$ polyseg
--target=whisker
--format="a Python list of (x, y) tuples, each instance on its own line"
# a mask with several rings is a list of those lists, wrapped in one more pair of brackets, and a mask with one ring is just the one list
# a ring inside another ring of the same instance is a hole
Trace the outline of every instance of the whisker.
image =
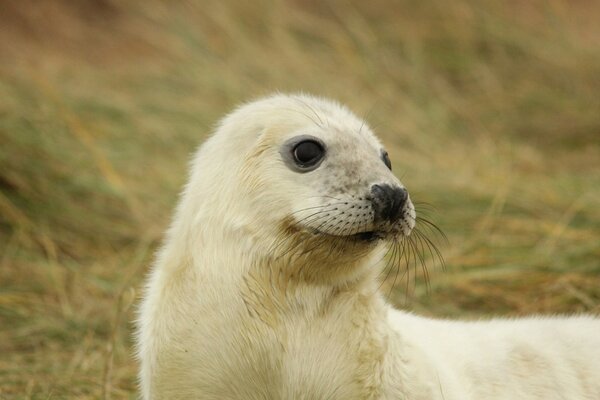
[[(339, 205), (344, 204), (344, 202), (340, 202), (338, 203), (330, 203), (323, 205), (309, 207), (295, 211), (287, 215), (289, 215), (289, 216), (305, 211), (313, 209), (329, 207), (331, 207)], [(335, 210), (330, 210), (333, 211)]]
[(302, 111), (292, 108), (281, 108), (287, 111), (290, 111), (295, 112), (302, 115), (308, 119), (317, 126), (317, 127), (322, 128), (324, 127), (322, 121), (321, 122), (321, 123), (318, 122), (310, 116)]
[[(329, 212), (335, 211), (333, 210), (321, 210), (319, 211), (314, 213), (297, 221), (296, 225), (300, 225), (302, 224), (306, 225), (311, 224), (321, 219), (321, 218), (329, 216)], [(323, 215), (320, 214), (325, 214)]]
[(392, 244), (386, 253), (386, 256), (389, 252), (391, 248), (392, 249), (392, 253), (390, 257), (388, 259), (384, 268), (380, 274), (387, 270), (387, 272), (384, 278), (381, 282), (378, 288), (379, 291), (381, 288), (387, 280), (390, 274), (392, 269), (393, 269), (396, 253), (398, 249), (397, 246), (397, 242), (393, 242)]
[[(324, 240), (325, 239), (318, 239), (316, 240), (317, 244), (316, 245), (306, 250), (300, 254), (300, 256), (308, 254), (321, 245)], [(331, 218), (325, 221), (316, 228), (314, 229), (317, 231), (319, 231), (323, 225), (324, 225), (333, 220), (333, 217), (331, 217)]]
[(415, 208), (420, 207), (426, 208), (433, 211), (437, 211), (439, 209), (433, 204), (428, 202), (420, 201), (412, 201), (412, 202), (415, 207)]
[(343, 203), (343, 200), (332, 196), (326, 195), (320, 195), (316, 196), (311, 196), (307, 197), (308, 199), (313, 198), (330, 198), (338, 201), (342, 201)]
[(389, 298), (391, 298), (391, 295), (396, 283), (400, 270), (400, 264), (402, 256), (402, 252), (404, 251), (404, 247), (403, 246), (400, 250), (400, 246), (398, 242), (396, 240), (396, 245), (399, 249), (398, 256), (398, 260), (396, 263), (395, 259), (393, 265), (395, 265), (396, 269), (396, 274), (395, 272), (394, 280), (391, 286), (387, 296)]
[(433, 229), (444, 239), (446, 243), (448, 243), (448, 239), (444, 232), (434, 223), (431, 221), (425, 218), (419, 217), (417, 217), (416, 222), (422, 222), (427, 225), (431, 227)]
[[(414, 231), (415, 235), (419, 242), (421, 246), (421, 250), (424, 254), (425, 252), (425, 247), (426, 247), (431, 257), (431, 259), (435, 259), (435, 257), (430, 244), (425, 240), (428, 238), (424, 238), (422, 233), (418, 231)], [(425, 276), (427, 285), (429, 290), (429, 277), (428, 270), (425, 268), (423, 272)]]
[(415, 231), (418, 232), (418, 233), (428, 245), (429, 249), (434, 251), (436, 257), (439, 261), (442, 267), (442, 270), (446, 270), (446, 264), (444, 259), (443, 256), (434, 242), (421, 232), (417, 230)]
[[(321, 210), (306, 217), (302, 219), (297, 222), (298, 224), (305, 223), (312, 223), (317, 221), (330, 215), (325, 213), (331, 210)], [(278, 260), (287, 255), (300, 246), (305, 243), (302, 241), (298, 241), (295, 245), (279, 256), (274, 259)], [(283, 245), (286, 242), (283, 240), (269, 251), (275, 254), (279, 247)]]
[(320, 115), (317, 113), (315, 109), (303, 100), (299, 98), (295, 97), (294, 100), (300, 103), (310, 110), (316, 118), (320, 121), (321, 125), (318, 126), (323, 127), (323, 120), (322, 120)]
[[(382, 257), (381, 257), (370, 266), (368, 269), (373, 268), (389, 255), (393, 248), (393, 243), (389, 245), (388, 245), (387, 249), (384, 253)], [(387, 267), (389, 262), (389, 257), (388, 260), (385, 265), (379, 273), (378, 277), (381, 277), (385, 271)], [(378, 287), (381, 288), (381, 285)]]
[(423, 275), (425, 281), (426, 289), (429, 293), (430, 287), (429, 275), (428, 272), (425, 257), (425, 252), (422, 238), (418, 235), (414, 235), (415, 242), (415, 246), (418, 247), (418, 254)]
[[(434, 211), (425, 209), (426, 210), (415, 207), (415, 213), (417, 217), (424, 216), (430, 218), (431, 218), (433, 213), (435, 213)], [(410, 217), (414, 219), (416, 219), (412, 217), (412, 216)]]
[(405, 249), (406, 255), (406, 267), (405, 272), (406, 278), (405, 299), (405, 303), (408, 303), (409, 299), (409, 294), (410, 272), (411, 250), (411, 249), (408, 244), (409, 241), (408, 238), (407, 236), (404, 241), (403, 241)]

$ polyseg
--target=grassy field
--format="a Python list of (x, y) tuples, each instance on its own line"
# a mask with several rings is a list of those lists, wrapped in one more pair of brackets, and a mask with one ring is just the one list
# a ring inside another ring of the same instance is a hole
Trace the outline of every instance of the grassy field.
[(388, 295), (398, 306), (432, 316), (469, 318), (600, 311), (600, 24), (600, 3), (589, 1), (480, 2), (476, 1), (333, 1), (179, 2), (95, 0), (39, 2), (24, 0), (0, 5), (0, 399), (136, 398), (136, 363), (132, 355), (132, 321), (140, 285), (183, 184), (190, 155), (222, 115), (238, 103), (276, 91), (305, 91), (337, 99), (368, 119), (389, 150), (395, 170), (417, 200), (435, 205), (430, 215), (448, 236), (448, 244), (439, 242), (448, 268), (444, 272), (434, 260), (429, 261), (430, 289), (421, 277), (398, 282)]

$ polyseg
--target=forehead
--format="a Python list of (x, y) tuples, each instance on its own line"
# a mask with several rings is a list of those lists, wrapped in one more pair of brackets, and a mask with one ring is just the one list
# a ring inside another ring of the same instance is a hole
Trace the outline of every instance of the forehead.
[(294, 108), (286, 108), (286, 112), (292, 113), (291, 118), (297, 122), (297, 128), (287, 131), (280, 131), (285, 140), (300, 134), (316, 136), (329, 146), (343, 147), (348, 149), (359, 147), (379, 152), (382, 146), (366, 122), (341, 105), (324, 100), (312, 99), (292, 99)]
[(349, 185), (360, 186), (367, 181), (374, 179), (381, 173), (388, 173), (387, 167), (385, 167), (381, 160), (382, 145), (365, 121), (359, 118), (344, 107), (326, 102), (322, 103), (318, 102), (310, 107), (313, 118), (309, 118), (299, 113), (295, 116), (302, 122), (299, 129), (283, 133), (287, 140), (292, 140), (296, 137), (314, 136), (324, 143), (327, 149), (327, 154), (321, 168), (317, 171), (318, 175), (326, 175), (330, 181), (324, 181), (325, 185), (339, 186), (339, 190), (348, 189)]

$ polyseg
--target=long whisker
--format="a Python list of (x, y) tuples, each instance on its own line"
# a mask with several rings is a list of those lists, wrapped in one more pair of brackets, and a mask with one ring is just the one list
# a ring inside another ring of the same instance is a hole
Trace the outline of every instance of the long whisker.
[(434, 223), (431, 221), (425, 218), (421, 217), (417, 217), (416, 220), (417, 223), (421, 222), (429, 226), (434, 230), (444, 239), (446, 243), (448, 243), (448, 239), (444, 232)]
[[(322, 120), (321, 121), (321, 123), (318, 122), (310, 116), (300, 110), (292, 108), (283, 108), (284, 110), (289, 111), (295, 112), (302, 115), (308, 119), (318, 127), (321, 128), (325, 127), (324, 126)], [(318, 118), (319, 119), (320, 121), (320, 118)]]
[[(425, 249), (426, 247), (432, 259), (436, 259), (430, 245), (426, 240), (426, 238), (423, 238), (423, 234), (420, 232), (415, 230), (414, 232), (417, 239), (420, 244), (422, 253), (424, 254), (425, 253)], [(430, 289), (429, 278), (429, 274), (427, 269), (424, 265), (423, 271), (425, 278), (428, 290)]]
[[(387, 257), (389, 255), (393, 248), (393, 243), (389, 245), (388, 245), (386, 250), (382, 256), (369, 267), (369, 269), (374, 267)], [(379, 277), (381, 277), (384, 273), (389, 263), (389, 257), (388, 260), (385, 265), (381, 270), (378, 276)], [(378, 287), (381, 288), (381, 285)]]
[(434, 211), (438, 212), (438, 208), (433, 204), (428, 202), (420, 201), (412, 201), (412, 202), (416, 209), (417, 208), (425, 208)]
[(378, 288), (378, 291), (382, 287), (387, 280), (395, 264), (394, 259), (395, 261), (396, 254), (398, 250), (397, 242), (393, 242), (386, 253), (386, 256), (389, 252), (391, 248), (392, 249), (392, 253), (390, 257), (387, 261), (382, 273), (387, 270), (387, 272), (384, 278), (381, 282)]
[(311, 196), (307, 197), (307, 199), (316, 198), (330, 198), (339, 201), (343, 201), (343, 200), (332, 196), (326, 195), (318, 195), (316, 196)]
[(414, 246), (418, 249), (417, 253), (419, 258), (421, 269), (423, 273), (427, 291), (431, 288), (429, 286), (430, 282), (429, 281), (429, 277), (425, 260), (425, 252), (423, 243), (421, 237), (417, 235), (413, 236), (414, 240)]
[(290, 213), (289, 216), (295, 215), (295, 214), (309, 210), (313, 209), (322, 208), (331, 207), (344, 204), (344, 202), (340, 202), (336, 203), (330, 203), (323, 205), (309, 207), (298, 210), (295, 211)]
[[(318, 239), (316, 245), (313, 246), (307, 249), (300, 254), (300, 256), (307, 254), (308, 254), (320, 246), (321, 246), (324, 239)], [(333, 220), (333, 216), (325, 221), (317, 227), (314, 230), (318, 232), (322, 227), (324, 225), (328, 223)]]
[[(299, 220), (296, 224), (311, 223), (317, 221), (328, 216), (327, 212), (332, 210), (321, 210)], [(302, 241), (298, 241), (295, 245), (282, 254), (275, 258), (277, 260), (289, 254), (304, 243)], [(286, 243), (285, 240), (281, 240), (269, 249), (270, 254), (275, 254), (282, 245)]]
[(429, 249), (435, 253), (436, 257), (433, 257), (438, 259), (442, 267), (442, 270), (446, 270), (446, 264), (444, 259), (443, 256), (434, 242), (421, 232), (417, 230), (414, 231), (427, 243)]
[(320, 116), (313, 107), (301, 99), (296, 97), (294, 100), (300, 103), (310, 110), (313, 114), (320, 122), (321, 123), (320, 127), (323, 127), (324, 124), (323, 121)]
[(312, 214), (303, 218), (302, 218), (295, 223), (298, 225), (306, 225), (311, 224), (315, 222), (324, 217), (328, 217), (330, 212), (335, 211), (330, 209), (325, 209), (327, 210), (322, 210), (315, 212)]
[(408, 244), (408, 238), (406, 238), (403, 242), (406, 251), (405, 252), (407, 256), (406, 257), (406, 267), (405, 271), (406, 277), (405, 300), (406, 303), (408, 303), (409, 295), (410, 273), (411, 251), (411, 249)]
[(387, 296), (389, 298), (391, 298), (391, 294), (393, 290), (400, 271), (400, 264), (402, 256), (402, 254), (404, 251), (404, 247), (403, 245), (401, 249), (398, 241), (395, 241), (395, 244), (398, 249), (398, 256), (397, 254), (398, 259), (397, 261), (394, 259), (393, 265), (395, 265), (396, 269), (394, 280), (391, 286)]

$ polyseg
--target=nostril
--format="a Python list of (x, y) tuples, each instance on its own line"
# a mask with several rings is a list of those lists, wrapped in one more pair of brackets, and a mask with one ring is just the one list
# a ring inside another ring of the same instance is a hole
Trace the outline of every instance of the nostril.
[(397, 199), (398, 205), (399, 208), (403, 208), (408, 198), (408, 193), (406, 189), (404, 188), (396, 188), (395, 191), (395, 195)]
[(371, 187), (371, 194), (373, 207), (375, 214), (375, 218), (395, 222), (401, 214), (401, 211), (405, 205), (408, 198), (408, 193), (406, 189), (396, 186), (392, 186), (385, 184), (376, 184)]
[(382, 199), (385, 195), (385, 190), (383, 186), (376, 184), (374, 184), (371, 188), (371, 194), (374, 199)]

